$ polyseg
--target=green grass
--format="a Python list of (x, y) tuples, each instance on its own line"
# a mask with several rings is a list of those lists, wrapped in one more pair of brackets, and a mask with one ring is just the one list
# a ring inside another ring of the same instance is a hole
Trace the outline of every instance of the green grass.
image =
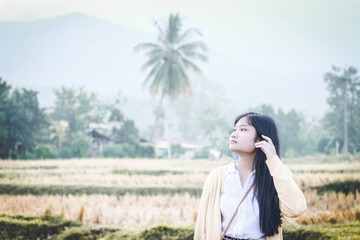
[(168, 195), (172, 196), (178, 194), (183, 194), (187, 193), (193, 196), (200, 196), (202, 191), (201, 187), (138, 187), (134, 188), (118, 187), (96, 186), (72, 185), (38, 185), (16, 184), (0, 184), (0, 194), (7, 195), (24, 195), (28, 194), (35, 195), (79, 195), (86, 194), (84, 195), (102, 194), (109, 195), (122, 196), (127, 194), (144, 196), (163, 195)]
[[(0, 239), (29, 240), (43, 240), (47, 239), (64, 240), (93, 240), (97, 239), (112, 240), (180, 240), (189, 240), (193, 239), (194, 229), (191, 227), (178, 228), (165, 225), (160, 225), (140, 230), (136, 232), (132, 232), (116, 228), (111, 228), (95, 226), (86, 226), (77, 221), (69, 221), (57, 216), (32, 216), (12, 215), (0, 214)], [(343, 240), (347, 239), (356, 240), (360, 240), (360, 221), (338, 224), (327, 224), (296, 227), (291, 225), (284, 226), (283, 230), (284, 240)]]
[(180, 171), (162, 170), (138, 170), (120, 169), (115, 169), (111, 171), (113, 174), (128, 175), (149, 175), (158, 176), (170, 174), (171, 175), (179, 175), (190, 174), (193, 172), (184, 171)]
[[(192, 196), (201, 197), (202, 186), (195, 187), (177, 186), (164, 186), (126, 187), (118, 186), (112, 187), (108, 186), (80, 185), (42, 185), (36, 184), (32, 185), (26, 184), (0, 184), (0, 194), (5, 195), (23, 195), (27, 194), (36, 195), (80, 195), (87, 194), (85, 195), (103, 194), (108, 195), (123, 196), (127, 194), (143, 196), (166, 195), (172, 196), (178, 194), (183, 194), (187, 193)], [(306, 189), (317, 190), (320, 195), (326, 192), (342, 192), (346, 194), (360, 192), (360, 180), (347, 180), (345, 181), (337, 181), (315, 186), (307, 186), (302, 189), (304, 192)]]
[(317, 239), (322, 240), (360, 240), (360, 220), (355, 222), (351, 222), (339, 224), (324, 224), (295, 227), (290, 225), (284, 228), (284, 240), (290, 240), (294, 239), (305, 240), (313, 240)]
[(312, 174), (321, 173), (340, 173), (344, 174), (349, 173), (360, 173), (360, 169), (358, 168), (354, 168), (352, 169), (294, 169), (291, 171), (295, 174), (312, 173)]
[(308, 188), (315, 190), (317, 190), (319, 194), (322, 194), (326, 192), (330, 192), (333, 191), (337, 193), (340, 192), (347, 194), (351, 193), (355, 195), (356, 191), (360, 192), (360, 181), (358, 180), (346, 180), (344, 181), (336, 181), (327, 183), (322, 185), (316, 186), (311, 186)]
[(0, 214), (0, 239), (22, 239), (26, 240), (39, 239), (47, 239), (48, 236), (52, 237), (62, 232), (64, 229), (81, 225), (81, 223), (77, 221), (72, 221), (66, 220), (58, 216), (46, 216), (48, 215), (38, 217), (36, 216), (9, 215), (6, 214)]

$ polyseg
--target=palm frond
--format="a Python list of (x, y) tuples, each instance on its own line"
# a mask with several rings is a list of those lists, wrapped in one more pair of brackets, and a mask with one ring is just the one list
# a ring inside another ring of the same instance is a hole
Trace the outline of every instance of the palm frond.
[(149, 57), (149, 58), (141, 68), (141, 71), (143, 71), (155, 64), (155, 63), (160, 62), (163, 60), (164, 54), (165, 54), (163, 50), (155, 50), (150, 53), (149, 51), (146, 55), (150, 56)]
[(160, 34), (165, 35), (165, 32), (164, 31), (156, 20), (154, 20), (154, 26), (156, 27)]
[(159, 68), (162, 63), (160, 62), (158, 62), (152, 69), (148, 75), (147, 76), (142, 85), (143, 90), (144, 89), (152, 77), (158, 72)]
[(156, 95), (161, 85), (163, 85), (163, 82), (166, 82), (168, 77), (168, 72), (169, 62), (165, 62), (165, 63), (161, 65), (161, 66), (157, 72), (150, 86), (150, 92), (152, 95)]
[(171, 14), (169, 18), (167, 31), (166, 32), (166, 38), (168, 42), (172, 44), (176, 43), (177, 39), (178, 39), (179, 33), (180, 30), (182, 25), (181, 22), (179, 15), (180, 14), (174, 14), (176, 15)]
[(168, 95), (173, 99), (177, 98), (181, 93), (186, 92), (190, 89), (187, 73), (186, 75), (185, 70), (185, 68), (179, 55), (174, 55), (172, 56), (169, 74), (169, 81), (165, 87), (167, 88)]
[(185, 68), (189, 68), (193, 70), (193, 71), (197, 73), (201, 73), (201, 71), (199, 67), (191, 61), (184, 57), (181, 58), (181, 59), (183, 63)]
[(158, 48), (162, 48), (157, 44), (153, 43), (141, 43), (139, 44), (134, 47), (134, 51), (135, 53), (139, 51), (146, 50), (150, 49), (150, 50)]
[(201, 34), (200, 30), (193, 28), (189, 28), (191, 29), (188, 29), (178, 38), (176, 42), (177, 44), (181, 44), (184, 40), (185, 41), (193, 35), (196, 34), (200, 36), (202, 36), (202, 32)]
[(179, 47), (176, 48), (176, 51), (184, 51), (182, 50), (191, 51), (195, 51), (193, 50), (201, 49), (202, 51), (207, 52), (208, 50), (208, 48), (206, 44), (201, 41), (193, 41), (195, 42), (190, 42), (179, 46)]
[(179, 61), (179, 70), (182, 76), (182, 91), (185, 92), (191, 92), (191, 88), (189, 83), (189, 79), (186, 73), (186, 67), (183, 61), (184, 60), (180, 58)]
[(176, 75), (174, 75), (174, 66), (173, 57), (171, 54), (170, 57), (168, 61), (167, 77), (168, 78), (164, 79), (164, 84), (163, 88), (165, 89), (166, 95), (172, 97), (173, 93), (172, 93), (174, 85), (173, 87), (173, 85), (177, 83)]
[(162, 43), (166, 41), (166, 35), (165, 31), (164, 31), (156, 20), (154, 20), (154, 24), (156, 28), (157, 28), (159, 32), (158, 37), (158, 42)]
[(205, 54), (199, 53), (192, 51), (182, 50), (184, 51), (181, 51), (183, 55), (188, 57), (189, 58), (194, 59), (198, 59), (204, 61), (202, 62), (206, 62), (208, 61), (208, 57)]
[(145, 71), (147, 68), (151, 67), (156, 64), (159, 63), (161, 63), (161, 59), (157, 58), (159, 57), (153, 56), (155, 57), (151, 58), (146, 62), (145, 63), (141, 68), (141, 71)]
[(155, 55), (162, 55), (166, 54), (163, 48), (156, 48), (154, 49), (149, 51), (145, 54), (147, 57), (151, 57)]

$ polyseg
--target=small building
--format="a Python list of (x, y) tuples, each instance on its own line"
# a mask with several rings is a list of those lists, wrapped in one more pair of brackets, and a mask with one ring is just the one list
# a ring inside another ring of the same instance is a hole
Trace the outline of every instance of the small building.
[(102, 154), (104, 145), (108, 144), (111, 140), (110, 138), (102, 134), (100, 130), (94, 129), (93, 130), (89, 132), (89, 136), (93, 139), (91, 152), (91, 156), (98, 156)]
[[(188, 141), (184, 141), (175, 143), (170, 143), (171, 145), (175, 144), (179, 144), (181, 147), (185, 149), (185, 153), (183, 153), (180, 157), (187, 159), (189, 159), (193, 158), (194, 154), (201, 149), (202, 149), (202, 146), (196, 143)], [(167, 139), (163, 138), (154, 139), (156, 152), (158, 156), (162, 156), (167, 157), (167, 153), (169, 145), (169, 143)]]

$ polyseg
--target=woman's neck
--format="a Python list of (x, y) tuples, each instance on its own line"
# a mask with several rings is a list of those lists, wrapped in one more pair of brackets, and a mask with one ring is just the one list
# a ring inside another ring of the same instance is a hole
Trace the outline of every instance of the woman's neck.
[(254, 158), (255, 154), (251, 154), (253, 155), (239, 155), (238, 159), (235, 166), (238, 171), (244, 171), (250, 173), (256, 168), (253, 167), (255, 167), (253, 163), (254, 163)]

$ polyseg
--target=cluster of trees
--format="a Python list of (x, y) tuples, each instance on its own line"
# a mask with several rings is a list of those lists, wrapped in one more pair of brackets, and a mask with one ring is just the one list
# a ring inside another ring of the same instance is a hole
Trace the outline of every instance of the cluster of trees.
[(105, 104), (100, 102), (95, 94), (84, 90), (84, 88), (70, 88), (62, 87), (54, 90), (56, 98), (54, 107), (47, 111), (39, 107), (37, 96), (37, 92), (25, 89), (16, 89), (11, 92), (11, 86), (0, 78), (0, 157), (15, 159), (22, 158), (24, 159), (90, 157), (92, 146), (92, 139), (89, 135), (89, 126), (91, 123), (106, 124), (113, 127), (103, 134), (109, 135), (112, 143), (105, 147), (104, 152), (104, 156), (109, 157), (155, 157), (155, 151), (153, 147), (144, 145), (140, 141), (139, 132), (135, 125), (133, 120), (125, 118), (123, 113), (120, 111), (121, 97), (116, 100), (114, 104)]
[(318, 133), (318, 126), (314, 123), (310, 122), (306, 119), (305, 115), (299, 112), (294, 109), (292, 109), (287, 112), (280, 108), (276, 111), (272, 105), (268, 104), (264, 104), (257, 107), (249, 110), (261, 113), (266, 114), (272, 117), (276, 123), (280, 140), (280, 155), (287, 157), (294, 157), (298, 156), (311, 155), (317, 152), (316, 146), (315, 142), (317, 142)]
[(348, 152), (355, 153), (360, 151), (360, 143), (359, 139), (360, 133), (360, 82), (357, 69), (352, 66), (342, 68), (333, 66), (331, 71), (325, 73), (324, 78), (330, 95), (327, 99), (330, 109), (319, 122), (309, 122), (302, 113), (298, 112), (294, 109), (286, 113), (281, 108), (276, 112), (271, 105), (263, 105), (252, 110), (267, 114), (273, 117), (277, 123), (279, 130), (281, 149), (281, 154), (289, 157), (294, 156), (312, 155), (316, 153), (335, 154), (340, 154), (341, 152), (346, 155)]
[(358, 71), (354, 66), (349, 66), (342, 68), (333, 66), (332, 71), (325, 74), (324, 78), (328, 86), (329, 94), (327, 101), (332, 110), (326, 113), (321, 123), (323, 125), (324, 133), (321, 140), (322, 142), (319, 146), (319, 150), (327, 152), (332, 148), (336, 147), (345, 154), (349, 152), (360, 152), (360, 143), (359, 139), (360, 133), (360, 80), (358, 75)]
[(42, 129), (46, 128), (47, 122), (46, 115), (43, 109), (40, 109), (38, 104), (37, 93), (34, 91), (25, 89), (10, 91), (11, 86), (9, 85), (0, 78), (0, 158), (6, 158), (10, 156), (15, 157), (22, 155), (26, 155), (26, 153), (35, 151), (37, 140), (41, 134)]

